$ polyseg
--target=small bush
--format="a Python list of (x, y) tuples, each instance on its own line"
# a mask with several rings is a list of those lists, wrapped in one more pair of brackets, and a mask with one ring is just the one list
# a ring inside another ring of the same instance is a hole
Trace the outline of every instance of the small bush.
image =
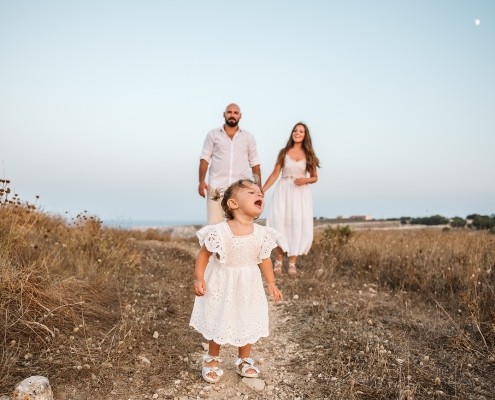
[(341, 244), (347, 243), (354, 233), (351, 229), (349, 225), (341, 226), (339, 225), (335, 228), (329, 225), (324, 229), (323, 234), (324, 240), (334, 242)]
[(486, 229), (490, 229), (494, 227), (495, 227), (495, 217), (491, 217), (486, 215), (484, 216), (479, 215), (475, 216), (472, 222), (472, 225), (477, 229), (481, 230)]
[(435, 225), (444, 225), (449, 223), (448, 219), (440, 215), (432, 215), (434, 216), (427, 217), (413, 218), (410, 222), (410, 224), (416, 224), (432, 226)]
[(451, 227), (456, 228), (465, 227), (467, 223), (467, 222), (465, 219), (458, 217), (454, 217), (450, 222)]

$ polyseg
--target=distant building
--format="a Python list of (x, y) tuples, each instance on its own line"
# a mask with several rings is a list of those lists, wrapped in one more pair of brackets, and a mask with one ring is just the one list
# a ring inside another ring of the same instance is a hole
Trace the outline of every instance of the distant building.
[(346, 220), (344, 219), (349, 219), (349, 217), (347, 216), (337, 216), (336, 219), (341, 220), (339, 219)]

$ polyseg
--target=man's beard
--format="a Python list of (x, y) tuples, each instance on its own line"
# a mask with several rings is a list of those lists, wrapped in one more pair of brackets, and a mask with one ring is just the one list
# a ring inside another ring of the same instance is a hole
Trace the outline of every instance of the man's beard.
[(227, 119), (225, 119), (225, 122), (227, 126), (232, 127), (236, 127), (238, 125), (239, 121), (239, 120), (234, 121), (230, 121)]

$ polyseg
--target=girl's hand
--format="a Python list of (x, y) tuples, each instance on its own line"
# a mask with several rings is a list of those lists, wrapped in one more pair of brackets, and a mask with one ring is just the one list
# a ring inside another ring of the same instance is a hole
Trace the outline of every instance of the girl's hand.
[(300, 186), (307, 184), (308, 182), (307, 178), (297, 178), (293, 181), (295, 185)]
[(270, 296), (274, 297), (274, 301), (275, 303), (279, 301), (279, 300), (283, 300), (283, 296), (280, 290), (276, 287), (275, 283), (270, 283), (269, 285), (268, 283), (268, 288)]
[(206, 283), (204, 279), (197, 279), (195, 280), (194, 289), (195, 295), (199, 297), (204, 296), (204, 295), (206, 291)]

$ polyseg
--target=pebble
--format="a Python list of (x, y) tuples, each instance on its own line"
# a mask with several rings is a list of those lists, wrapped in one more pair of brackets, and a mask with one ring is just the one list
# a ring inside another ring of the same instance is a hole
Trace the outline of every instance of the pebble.
[(158, 339), (159, 335), (159, 334), (156, 330), (153, 335), (154, 340), (155, 339)]
[(293, 296), (293, 299), (297, 300), (299, 297), (297, 294)]

